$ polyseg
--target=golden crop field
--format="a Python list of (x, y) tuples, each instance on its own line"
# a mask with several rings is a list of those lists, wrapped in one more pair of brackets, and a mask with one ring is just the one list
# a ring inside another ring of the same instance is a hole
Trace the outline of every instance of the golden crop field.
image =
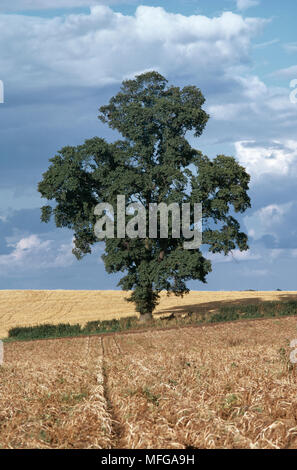
[(102, 368), (102, 351), (100, 337), (82, 338), (40, 341), (25, 343), (6, 344), (4, 348), (4, 362), (0, 369), (0, 448), (63, 448), (110, 447), (112, 425), (104, 396)]
[[(107, 291), (39, 290), (0, 290), (0, 338), (5, 338), (10, 328), (17, 326), (29, 326), (47, 323), (57, 324), (62, 323), (68, 323), (72, 324), (79, 323), (83, 326), (86, 322), (94, 320), (107, 320), (136, 315), (132, 304), (125, 301), (129, 293), (121, 291)], [(297, 298), (297, 292), (251, 292), (247, 291), (241, 292), (210, 292), (193, 291), (181, 298), (173, 296), (167, 297), (165, 293), (161, 293), (161, 301), (156, 311), (156, 315), (172, 313), (197, 312), (207, 311), (212, 312), (222, 305), (226, 304), (247, 303), (253, 303), (265, 300), (288, 299)]]
[(297, 338), (296, 317), (269, 319), (158, 331), (154, 330), (143, 332), (88, 337), (8, 343), (4, 345), (4, 362), (0, 369), (0, 448), (236, 448), (297, 448), (297, 381), (296, 366), (290, 362), (290, 340)]

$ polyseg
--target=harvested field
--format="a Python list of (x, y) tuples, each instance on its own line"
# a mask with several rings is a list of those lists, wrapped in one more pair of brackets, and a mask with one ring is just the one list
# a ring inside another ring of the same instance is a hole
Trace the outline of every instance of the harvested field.
[(1, 385), (0, 392), (0, 446), (14, 448), (29, 447), (52, 448), (218, 448), (297, 448), (297, 381), (296, 366), (289, 361), (291, 339), (297, 338), (296, 317), (276, 319), (270, 319), (161, 331), (119, 334), (102, 337), (64, 339), (5, 344), (4, 363), (0, 368)]
[[(5, 338), (8, 334), (9, 329), (18, 326), (33, 326), (39, 324), (49, 323), (53, 324), (64, 323), (74, 324), (79, 322), (83, 327), (86, 322), (94, 320), (108, 320), (135, 315), (134, 306), (124, 300), (128, 293), (120, 291), (96, 291), (42, 290), (38, 291), (24, 290), (0, 290), (0, 338)], [(297, 299), (297, 292), (252, 292), (248, 291), (242, 292), (204, 292), (192, 291), (182, 298), (173, 296), (167, 297), (165, 293), (161, 293), (161, 301), (156, 311), (157, 316), (170, 313), (181, 314), (189, 312), (213, 312), (223, 305), (232, 305), (275, 300), (280, 299), (284, 300)]]

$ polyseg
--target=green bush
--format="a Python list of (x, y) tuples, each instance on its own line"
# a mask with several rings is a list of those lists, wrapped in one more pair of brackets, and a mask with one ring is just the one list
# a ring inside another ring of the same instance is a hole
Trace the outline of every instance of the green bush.
[(295, 301), (287, 301), (289, 302), (285, 302), (281, 307), (282, 307), (279, 312), (279, 315), (284, 316), (289, 315), (287, 316), (296, 315), (297, 313), (297, 302)]
[[(189, 316), (185, 319), (181, 317), (173, 315), (173, 319), (167, 320), (157, 318), (151, 326), (156, 328), (160, 327), (175, 326), (182, 326), (186, 324), (197, 324), (233, 321), (241, 319), (257, 318), (266, 317), (265, 318), (297, 315), (297, 301), (274, 302), (266, 302), (248, 305), (222, 306), (217, 313), (212, 314), (210, 317), (205, 313)], [(78, 324), (72, 325), (63, 323), (56, 325), (46, 324), (28, 327), (15, 327), (9, 330), (9, 339), (14, 340), (27, 340), (74, 336), (108, 333), (130, 330), (131, 328), (140, 329), (146, 325), (140, 325), (136, 316), (118, 319), (99, 321), (89, 321), (83, 328)]]
[(225, 306), (227, 307), (221, 307), (218, 313), (213, 314), (211, 317), (210, 322), (216, 322), (233, 321), (238, 319), (239, 318), (239, 314), (237, 310), (237, 307), (231, 307)]
[(100, 323), (99, 321), (90, 321), (88, 322), (87, 322), (83, 329), (83, 332), (86, 333), (93, 334), (91, 333), (96, 333), (98, 331)]
[(9, 338), (24, 339), (40, 339), (52, 337), (73, 336), (81, 334), (81, 326), (78, 324), (73, 325), (61, 323), (57, 325), (47, 324), (40, 325), (28, 327), (17, 327), (10, 329), (8, 334)]
[(297, 315), (297, 301), (293, 300), (292, 301), (280, 302), (264, 302), (260, 304), (239, 305), (233, 306), (224, 306), (220, 308), (218, 313), (213, 314), (210, 319), (210, 323), (211, 322), (233, 321), (241, 318), (244, 319), (248, 319), (265, 317), (270, 318), (268, 317), (288, 316)]
[(277, 315), (279, 308), (279, 303), (275, 302), (266, 302), (261, 305), (261, 310), (263, 314), (264, 317), (274, 317)]
[(243, 313), (243, 317), (250, 318), (257, 317), (261, 316), (259, 305), (255, 304), (250, 304), (252, 305), (244, 305), (243, 307), (239, 307), (241, 312)]
[(138, 323), (138, 317), (126, 317), (119, 320), (115, 319), (111, 320), (97, 321), (89, 321), (83, 328), (78, 324), (73, 325), (61, 323), (57, 325), (47, 324), (25, 327), (15, 327), (10, 329), (8, 335), (10, 339), (26, 340), (33, 339), (39, 339), (50, 338), (96, 334), (111, 332), (122, 331), (137, 327)]
[(121, 318), (119, 321), (121, 330), (124, 330), (132, 328), (136, 328), (138, 325), (138, 319), (135, 315), (135, 317), (129, 317)]

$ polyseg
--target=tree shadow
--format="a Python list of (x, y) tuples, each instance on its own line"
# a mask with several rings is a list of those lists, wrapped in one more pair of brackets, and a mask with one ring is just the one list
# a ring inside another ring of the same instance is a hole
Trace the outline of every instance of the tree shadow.
[[(189, 302), (182, 305), (158, 310), (157, 315), (161, 318), (169, 314), (170, 313), (176, 315), (188, 314), (190, 312), (194, 314), (204, 314), (209, 312), (212, 313), (218, 311), (221, 307), (226, 306), (252, 305), (259, 304), (267, 304), (271, 302), (276, 302), (297, 301), (297, 294), (287, 294), (286, 292), (282, 293), (277, 293), (278, 299), (274, 298), (270, 300), (261, 296), (253, 298), (254, 297), (244, 297), (244, 293), (242, 291), (243, 297), (236, 299), (232, 299), (216, 300), (212, 301), (212, 300), (194, 304)], [(186, 301), (186, 294), (184, 298)]]

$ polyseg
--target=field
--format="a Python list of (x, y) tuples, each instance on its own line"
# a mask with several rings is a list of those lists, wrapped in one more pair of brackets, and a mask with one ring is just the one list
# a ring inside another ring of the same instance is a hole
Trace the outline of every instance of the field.
[(151, 331), (112, 335), (10, 343), (4, 345), (4, 362), (0, 369), (0, 448), (231, 448), (297, 448), (297, 383), (296, 366), (289, 361), (290, 341), (297, 337), (296, 317), (190, 327), (161, 331)]
[[(135, 315), (134, 306), (124, 300), (129, 295), (121, 291), (100, 291), (42, 290), (38, 291), (26, 290), (0, 290), (0, 338), (5, 338), (10, 328), (17, 326), (28, 326), (47, 323), (55, 324), (62, 323), (68, 323), (72, 324), (79, 323), (83, 325), (88, 321), (97, 320), (107, 320)], [(192, 291), (181, 299), (174, 296), (167, 297), (165, 293), (161, 293), (161, 301), (156, 311), (157, 316), (173, 313), (180, 314), (190, 312), (213, 312), (221, 306), (227, 304), (233, 305), (280, 299), (284, 300), (297, 298), (297, 292), (251, 292), (247, 291), (241, 292), (200, 292)]]

